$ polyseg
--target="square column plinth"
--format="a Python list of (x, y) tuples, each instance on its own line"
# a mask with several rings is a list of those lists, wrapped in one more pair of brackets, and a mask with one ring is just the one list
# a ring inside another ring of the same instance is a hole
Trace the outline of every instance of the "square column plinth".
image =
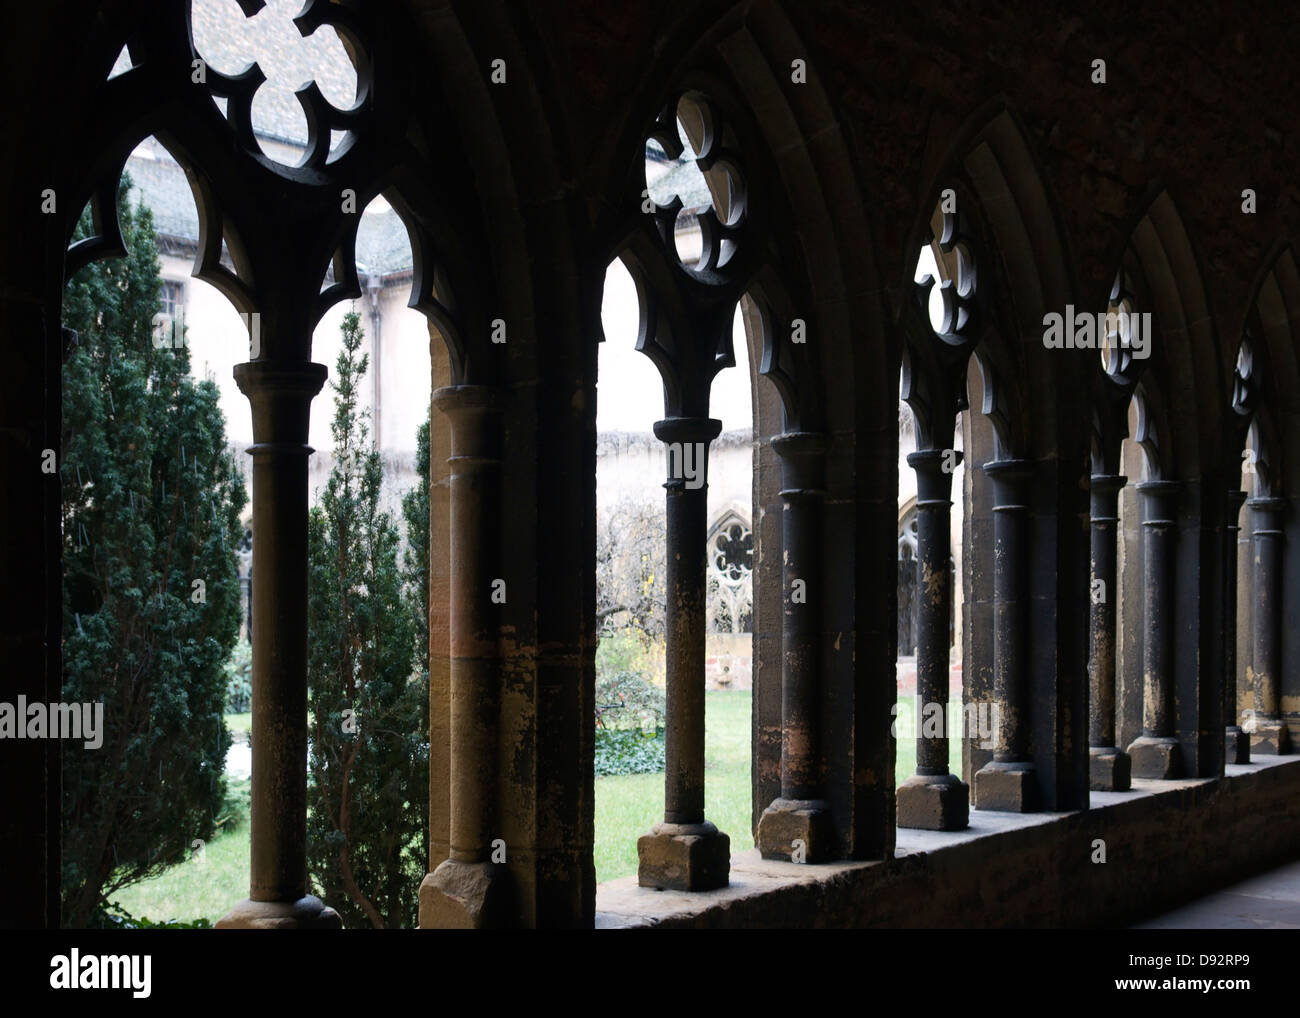
[(964, 830), (969, 824), (969, 787), (951, 774), (937, 775), (913, 775), (896, 789), (897, 825), (901, 827), (941, 831)]
[(710, 821), (697, 824), (656, 824), (649, 833), (638, 838), (639, 867), (638, 880), (640, 886), (683, 891), (706, 891), (728, 886), (730, 866), (730, 845), (728, 835), (720, 832)]

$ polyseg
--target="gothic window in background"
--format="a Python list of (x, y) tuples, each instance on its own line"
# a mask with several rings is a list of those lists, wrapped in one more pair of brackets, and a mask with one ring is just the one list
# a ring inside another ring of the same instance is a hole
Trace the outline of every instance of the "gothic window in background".
[(753, 537), (749, 524), (733, 511), (727, 511), (711, 528), (707, 544), (707, 599), (709, 632), (746, 633), (752, 631), (752, 599)]

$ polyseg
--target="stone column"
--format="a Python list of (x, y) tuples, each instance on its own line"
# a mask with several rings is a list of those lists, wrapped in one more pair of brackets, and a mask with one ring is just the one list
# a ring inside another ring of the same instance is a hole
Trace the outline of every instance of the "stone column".
[(251, 867), (250, 895), (217, 922), (218, 928), (341, 928), (340, 916), (307, 891), (306, 836), (307, 779), (308, 507), (308, 429), (311, 402), (326, 380), (327, 369), (320, 364), (253, 361), (234, 366), (234, 378), (251, 403), (254, 443), (247, 451), (253, 456), (253, 544), (252, 605), (258, 624), (252, 644), (252, 726)]
[(1225, 763), (1248, 764), (1250, 760), (1250, 736), (1238, 725), (1237, 654), (1238, 612), (1238, 563), (1239, 513), (1247, 495), (1244, 491), (1237, 490), (1227, 492), (1227, 518), (1225, 526), (1225, 635), (1223, 690), (1223, 711), (1225, 722)]
[(726, 886), (729, 878), (729, 839), (704, 817), (704, 786), (706, 581), (707, 469), (709, 443), (721, 432), (721, 422), (712, 418), (678, 417), (657, 421), (653, 431), (668, 448), (668, 476), (666, 482), (667, 573), (666, 666), (667, 719), (664, 821), (638, 840), (639, 885), (680, 890), (708, 890)]
[(501, 489), (501, 415), (504, 403), (497, 389), (479, 385), (443, 386), (434, 393), (433, 402), (449, 422), (450, 626), (450, 854), (419, 887), (421, 928), (482, 928), (509, 924), (512, 911), (508, 877), (504, 865), (492, 862), (492, 842), (498, 837), (500, 680), (499, 607), (493, 602), (494, 580), (504, 580), (497, 563)]
[(1144, 582), (1143, 629), (1143, 733), (1129, 747), (1133, 777), (1167, 780), (1181, 777), (1183, 772), (1180, 749), (1175, 733), (1175, 712), (1173, 678), (1174, 574), (1176, 543), (1176, 499), (1178, 484), (1172, 481), (1151, 481), (1138, 485), (1137, 491), (1147, 502), (1142, 524), (1144, 535), (1143, 577)]
[(1090, 501), (1091, 562), (1089, 679), (1090, 683), (1090, 729), (1089, 733), (1090, 789), (1101, 791), (1127, 791), (1131, 786), (1131, 760), (1127, 753), (1117, 748), (1116, 727), (1117, 558), (1118, 496), (1128, 480), (1123, 475), (1092, 475)]
[[(1024, 813), (1038, 810), (1040, 802), (1038, 781), (1028, 748), (1030, 700), (1026, 680), (1026, 646), (1028, 607), (1027, 577), (1030, 546), (1028, 531), (1028, 491), (1033, 465), (1027, 460), (1003, 460), (987, 463), (984, 468), (992, 483), (994, 527), (994, 688), (997, 730), (994, 758), (974, 776), (975, 801), (979, 809)], [(980, 737), (967, 726), (965, 738)]]
[(1263, 755), (1280, 755), (1290, 752), (1288, 728), (1281, 717), (1280, 701), (1281, 623), (1283, 517), (1287, 506), (1284, 498), (1251, 498), (1247, 505), (1252, 510), (1253, 576), (1253, 618), (1251, 674), (1255, 713), (1251, 743), (1252, 752)]
[(819, 643), (821, 638), (821, 520), (824, 491), (825, 437), (815, 433), (792, 432), (772, 438), (772, 448), (781, 457), (783, 470), (782, 561), (783, 574), (781, 795), (765, 810), (758, 827), (758, 846), (764, 858), (783, 858), (812, 863), (834, 858), (834, 834), (821, 780)]
[[(921, 705), (920, 736), (917, 741), (917, 772), (896, 790), (897, 826), (935, 830), (961, 830), (969, 825), (969, 787), (948, 770), (949, 743), (946, 724), (949, 695), (949, 647), (948, 630), (952, 593), (950, 562), (950, 501), (953, 467), (960, 462), (961, 454), (950, 450), (930, 449), (911, 453), (907, 461), (917, 474), (917, 573), (917, 688)], [(926, 737), (927, 727), (937, 723), (941, 734)]]

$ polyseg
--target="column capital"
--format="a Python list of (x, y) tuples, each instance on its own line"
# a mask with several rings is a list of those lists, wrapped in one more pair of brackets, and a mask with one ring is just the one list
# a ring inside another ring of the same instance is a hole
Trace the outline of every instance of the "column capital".
[(1091, 474), (1090, 479), (1090, 489), (1093, 494), (1116, 494), (1126, 486), (1128, 479), (1125, 475)]
[(994, 498), (993, 512), (1022, 512), (1028, 509), (1026, 494), (1028, 483), (1033, 475), (1034, 461), (1026, 459), (1005, 459), (986, 462), (982, 468), (993, 484)]
[(1279, 497), (1255, 497), (1248, 500), (1246, 504), (1253, 514), (1254, 525), (1251, 532), (1256, 535), (1281, 535), (1284, 519), (1288, 505), (1287, 500)]
[(455, 463), (459, 470), (500, 462), (499, 433), (498, 423), (505, 406), (504, 392), (497, 387), (478, 385), (457, 385), (438, 388), (432, 395), (433, 405), (451, 421), (449, 461)]
[(722, 422), (717, 419), (702, 417), (669, 417), (653, 423), (654, 434), (662, 441), (669, 444), (680, 442), (710, 442), (721, 433)]
[(486, 413), (500, 413), (504, 408), (504, 393), (499, 387), (482, 385), (453, 385), (437, 388), (431, 396), (435, 407), (448, 415), (463, 411), (478, 411)]
[(233, 365), (233, 376), (238, 386), (251, 403), (254, 443), (247, 451), (254, 456), (272, 453), (308, 455), (313, 451), (307, 444), (311, 402), (320, 391), (328, 375), (325, 365), (310, 362), (251, 361)]
[[(907, 462), (917, 474), (918, 507), (939, 504), (950, 505), (953, 470), (963, 461), (963, 454), (960, 450), (940, 449), (926, 449), (910, 453), (907, 457)], [(946, 465), (952, 468), (945, 470)]]
[(1119, 522), (1117, 509), (1119, 492), (1127, 485), (1128, 478), (1123, 475), (1093, 474), (1090, 478), (1090, 522), (1094, 524)]
[(312, 362), (280, 362), (265, 360), (254, 360), (233, 365), (233, 375), (241, 391), (251, 399), (265, 393), (280, 392), (313, 397), (319, 393), (328, 375), (328, 371), (325, 365)]
[(1179, 482), (1168, 480), (1152, 480), (1138, 484), (1136, 490), (1146, 501), (1148, 511), (1147, 518), (1142, 521), (1142, 526), (1157, 527), (1166, 527), (1175, 525), (1176, 508), (1174, 502), (1181, 488)]
[(782, 498), (791, 501), (801, 498), (816, 498), (824, 495), (825, 456), (829, 444), (825, 435), (817, 432), (787, 432), (771, 438), (771, 446), (782, 462), (783, 482)]

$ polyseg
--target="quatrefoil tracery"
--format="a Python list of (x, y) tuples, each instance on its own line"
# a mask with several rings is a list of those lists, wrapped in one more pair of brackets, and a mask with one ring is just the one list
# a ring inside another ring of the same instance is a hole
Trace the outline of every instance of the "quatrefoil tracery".
[[(658, 232), (672, 259), (685, 271), (704, 282), (722, 282), (721, 272), (732, 262), (746, 224), (747, 198), (739, 155), (731, 145), (717, 109), (699, 92), (685, 92), (666, 105), (648, 132), (646, 147), (646, 192)], [(692, 227), (699, 225), (699, 254), (691, 248)]]
[(1259, 381), (1255, 373), (1253, 336), (1248, 332), (1240, 345), (1234, 371), (1232, 405), (1235, 412), (1242, 417), (1250, 417), (1255, 411), (1259, 393)]
[(957, 213), (944, 211), (942, 205), (937, 205), (931, 221), (929, 236), (919, 258), (914, 279), (921, 307), (935, 335), (952, 346), (964, 346), (975, 341), (976, 264), (971, 239), (962, 232)]
[[(294, 92), (306, 118), (308, 134), (304, 153), (296, 167), (319, 170), (343, 157), (351, 146), (361, 122), (371, 111), (371, 68), (360, 17), (354, 9), (326, 0), (308, 0), (301, 12), (291, 20), (304, 39), (325, 25), (333, 28), (347, 45), (355, 65), (357, 85), (355, 101), (351, 107), (341, 110), (327, 99), (314, 79), (303, 85)], [(252, 106), (257, 91), (268, 79), (257, 61), (252, 61), (239, 73), (225, 74), (209, 64), (205, 70), (207, 84), (215, 106), (224, 115), (240, 146), (254, 156), (261, 151), (255, 136)], [(265, 6), (264, 0), (239, 0), (246, 17), (251, 18)], [(336, 135), (343, 139), (331, 157), (331, 144)], [(204, 59), (192, 37), (191, 43), (198, 58)]]
[(1136, 302), (1126, 283), (1123, 271), (1116, 273), (1109, 296), (1105, 326), (1100, 341), (1100, 352), (1103, 369), (1107, 376), (1121, 385), (1126, 385), (1134, 380), (1135, 368), (1132, 345), (1133, 341), (1132, 328)]

